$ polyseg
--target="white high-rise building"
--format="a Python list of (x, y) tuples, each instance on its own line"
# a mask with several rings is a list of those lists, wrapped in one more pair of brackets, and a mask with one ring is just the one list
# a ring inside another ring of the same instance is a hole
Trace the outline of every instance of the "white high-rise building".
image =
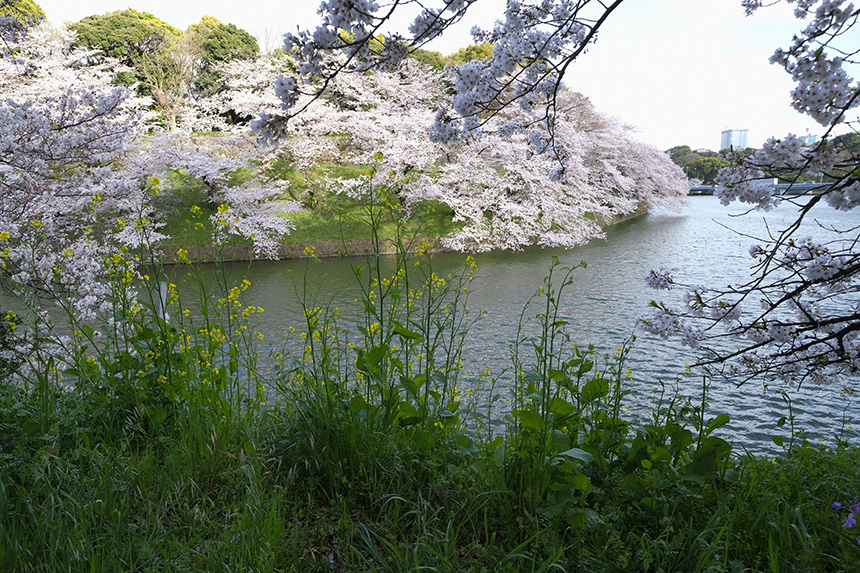
[(720, 149), (733, 148), (734, 150), (741, 151), (747, 148), (748, 129), (730, 129), (722, 131), (721, 136), (721, 144)]

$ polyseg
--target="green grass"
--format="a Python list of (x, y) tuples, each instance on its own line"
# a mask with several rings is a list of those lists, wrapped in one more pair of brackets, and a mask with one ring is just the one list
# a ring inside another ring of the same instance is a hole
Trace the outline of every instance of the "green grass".
[[(840, 528), (848, 512), (833, 509), (833, 501), (855, 498), (860, 478), (857, 446), (808, 450), (787, 460), (741, 456), (731, 461), (737, 479), (703, 484), (665, 485), (655, 507), (644, 506), (629, 482), (654, 484), (644, 472), (617, 471), (591, 477), (596, 486), (583, 507), (591, 512), (587, 522), (575, 528), (563, 520), (524, 513), (511, 520), (512, 492), (498, 486), (504, 469), (497, 464), (501, 445), (484, 444), (469, 453), (457, 446), (462, 436), (455, 431), (441, 438), (432, 452), (398, 443), (396, 432), (369, 432), (346, 420), (330, 419), (324, 442), (315, 442), (294, 411), (267, 410), (252, 422), (254, 452), (246, 452), (239, 436), (247, 437), (246, 421), (228, 420), (223, 436), (207, 436), (205, 427), (188, 436), (176, 426), (139, 437), (126, 425), (97, 430), (95, 418), (114, 411), (111, 402), (83, 401), (75, 393), (55, 397), (56, 412), (42, 420), (50, 431), (21, 431), (20, 421), (41, 419), (36, 397), (7, 388), (2, 393), (3, 450), (0, 477), (0, 565), (6, 571), (235, 571), (302, 571), (357, 570), (404, 571), (416, 567), (442, 571), (533, 571), (551, 564), (575, 571), (856, 571), (860, 558), (857, 530)], [(355, 450), (347, 460), (326, 449), (338, 444)]]
[[(258, 375), (253, 306), (243, 299), (248, 285), (222, 282), (214, 287), (190, 264), (189, 279), (198, 281), (200, 314), (192, 314), (174, 291), (168, 292), (170, 323), (155, 317), (151, 305), (125, 305), (132, 286), (122, 265), (113, 276), (112, 322), (92, 325), (71, 320), (64, 344), (68, 364), (61, 367), (44, 346), (35, 348), (27, 364), (6, 361), (0, 389), (0, 571), (542, 571), (851, 572), (860, 570), (860, 526), (848, 526), (860, 513), (860, 445), (838, 441), (836, 447), (811, 447), (796, 427), (783, 455), (774, 458), (743, 454), (717, 435), (730, 416), (707, 410), (707, 383), (695, 401), (666, 389), (645, 420), (627, 417), (625, 405), (633, 390), (625, 363), (629, 342), (605, 358), (572, 343), (560, 304), (577, 268), (562, 268), (554, 259), (541, 289), (528, 301), (513, 337), (511, 369), (474, 378), (464, 374), (481, 368), (459, 362), (470, 324), (468, 296), (474, 261), (440, 278), (433, 270), (433, 254), (408, 252), (410, 234), (401, 227), (388, 228), (389, 203), (361, 209), (372, 245), (388, 233), (399, 238), (394, 270), (384, 275), (377, 257), (368, 257), (358, 277), (364, 315), (357, 325), (339, 324), (337, 311), (318, 304), (308, 277), (317, 260), (309, 257), (304, 279), (296, 277), (297, 302), (305, 309), (298, 350), (284, 349), (265, 370), (277, 372), (267, 381)], [(28, 328), (26, 321), (0, 313), (0, 348), (14, 348)], [(40, 342), (50, 342), (60, 333), (42, 332)]]
[[(283, 238), (282, 244), (301, 246), (335, 245), (331, 252), (342, 252), (341, 244), (346, 242), (346, 250), (362, 252), (370, 235), (370, 226), (366, 220), (364, 206), (349, 198), (322, 189), (320, 183), (325, 177), (351, 179), (359, 177), (367, 171), (367, 166), (348, 166), (334, 165), (316, 166), (307, 174), (302, 174), (284, 161), (275, 161), (267, 175), (290, 182), (289, 190), (280, 198), (286, 201), (301, 201), (306, 208), (299, 212), (286, 213), (284, 217), (295, 224), (294, 230)], [(209, 244), (213, 229), (209, 217), (215, 214), (217, 206), (208, 201), (206, 187), (202, 182), (173, 172), (172, 190), (156, 197), (156, 208), (167, 215), (161, 231), (169, 237), (162, 243), (169, 249), (186, 248), (190, 245)], [(453, 222), (453, 213), (447, 205), (433, 201), (425, 201), (414, 210), (404, 225), (392, 218), (380, 223), (379, 234), (384, 244), (393, 245), (399, 229), (423, 241), (432, 242), (459, 229), (461, 225)], [(250, 241), (230, 236), (227, 245), (250, 245)], [(243, 174), (234, 174), (234, 183), (238, 183)], [(192, 211), (195, 206), (201, 210)]]
[[(366, 241), (370, 231), (370, 226), (366, 221), (361, 206), (349, 200), (344, 200), (337, 206), (320, 213), (309, 211), (288, 215), (288, 219), (294, 222), (297, 228), (284, 239), (284, 244), (315, 245), (329, 241), (350, 243), (360, 241)], [(380, 237), (389, 244), (394, 241), (398, 229), (404, 230), (410, 235), (415, 234), (420, 239), (430, 241), (455, 231), (459, 228), (452, 220), (452, 213), (446, 205), (425, 202), (421, 207), (419, 212), (414, 214), (402, 228), (393, 220), (386, 221), (380, 228)]]

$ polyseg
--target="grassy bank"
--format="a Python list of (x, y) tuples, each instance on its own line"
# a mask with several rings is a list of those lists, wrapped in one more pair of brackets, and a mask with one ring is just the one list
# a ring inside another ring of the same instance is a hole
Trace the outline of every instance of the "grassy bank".
[[(7, 571), (536, 571), (857, 571), (860, 531), (848, 525), (857, 514), (860, 450), (855, 444), (813, 448), (801, 441), (774, 459), (747, 455), (715, 436), (728, 417), (708, 414), (699, 404), (667, 395), (648, 419), (631, 420), (622, 415), (628, 380), (621, 351), (598, 370), (594, 355), (574, 352), (563, 371), (529, 368), (506, 398), (520, 403), (495, 427), (485, 423), (491, 402), (463, 398), (482, 395), (478, 381), (442, 392), (439, 375), (427, 393), (400, 377), (382, 375), (386, 351), (375, 347), (354, 351), (356, 386), (344, 382), (323, 362), (336, 357), (334, 349), (315, 348), (300, 370), (286, 370), (267, 395), (272, 404), (264, 406), (242, 376), (175, 353), (175, 369), (195, 364), (196, 373), (154, 386), (140, 369), (120, 384), (104, 373), (86, 378), (79, 373), (74, 391), (45, 385), (23, 389), (4, 384), (0, 397), (0, 568)], [(157, 356), (151, 366), (162, 372), (166, 356)], [(121, 355), (107, 362), (122, 369)]]
[[(269, 174), (272, 178), (289, 182), (289, 190), (280, 198), (284, 201), (300, 201), (304, 207), (301, 211), (284, 213), (283, 217), (293, 225), (293, 230), (282, 238), (277, 257), (283, 259), (305, 258), (305, 248), (312, 245), (318, 257), (335, 257), (379, 251), (384, 254), (396, 254), (399, 234), (414, 237), (413, 245), (427, 243), (433, 251), (443, 250), (440, 239), (461, 229), (463, 223), (454, 221), (454, 213), (447, 204), (428, 200), (413, 206), (404, 220), (393, 219), (380, 221), (376, 230), (380, 244), (374, 245), (370, 238), (373, 232), (362, 202), (330, 188), (327, 180), (339, 178), (348, 180), (360, 178), (368, 171), (366, 166), (319, 165), (303, 173), (284, 162), (275, 162)], [(180, 248), (191, 260), (209, 262), (218, 259), (228, 261), (249, 261), (255, 258), (252, 242), (233, 235), (223, 246), (212, 246), (213, 224), (211, 218), (218, 207), (207, 199), (208, 190), (203, 182), (177, 171), (172, 173), (170, 189), (155, 199), (156, 209), (165, 216), (163, 231), (168, 237), (162, 244), (162, 253), (166, 261), (174, 261)], [(607, 226), (643, 216), (649, 211), (643, 203), (632, 213), (602, 222)], [(402, 199), (394, 193), (393, 200)], [(241, 178), (241, 172), (233, 175)]]
[[(302, 211), (288, 212), (283, 215), (295, 228), (282, 240), (277, 256), (282, 259), (303, 258), (305, 247), (313, 246), (317, 256), (330, 257), (371, 252), (376, 248), (371, 242), (371, 229), (362, 202), (329, 188), (326, 180), (335, 178), (356, 179), (366, 173), (367, 167), (332, 165), (316, 166), (304, 173), (283, 162), (275, 162), (268, 176), (289, 183), (289, 190), (280, 198), (285, 201), (300, 201), (304, 207)], [(173, 261), (179, 249), (184, 249), (191, 260), (212, 261), (216, 259), (242, 261), (254, 259), (253, 242), (234, 236), (220, 249), (212, 245), (213, 225), (210, 217), (216, 213), (217, 206), (208, 201), (206, 185), (198, 179), (173, 172), (170, 190), (156, 199), (155, 206), (165, 217), (163, 231), (169, 238), (162, 244), (165, 260)], [(380, 253), (395, 254), (398, 233), (407, 233), (416, 239), (415, 245), (425, 241), (439, 250), (439, 238), (456, 231), (461, 226), (453, 221), (453, 213), (447, 205), (433, 201), (424, 201), (413, 209), (408, 219), (402, 221), (393, 219), (381, 221), (377, 230), (380, 241)]]
[[(636, 386), (663, 388), (648, 416), (630, 417), (634, 374), (625, 362), (631, 340), (606, 357), (575, 341), (560, 311), (576, 268), (562, 268), (555, 260), (511, 335), (509, 369), (491, 373), (461, 362), (461, 348), (477, 315), (468, 303), (474, 261), (442, 277), (434, 270), (432, 253), (406, 228), (397, 224), (389, 201), (362, 205), (371, 245), (378, 248), (385, 225), (394, 224), (395, 268), (383, 274), (375, 251), (353, 269), (362, 294), (356, 302), (364, 312), (358, 324), (342, 324), (339, 311), (318, 298), (308, 276), (318, 259), (308, 250), (306, 274), (295, 277), (295, 295), (305, 318), (292, 329), (301, 350), (258, 357), (255, 319), (263, 310), (244, 298), (249, 284), (204, 281), (196, 265), (187, 264), (189, 279), (198, 283), (197, 314), (169, 287), (165, 321), (154, 302), (138, 295), (127, 264), (114, 257), (108, 313), (101, 321), (81, 321), (70, 311), (68, 331), (31, 330), (41, 326), (9, 313), (3, 317), (0, 340), (5, 349), (30, 344), (29, 351), (0, 360), (0, 569), (7, 571), (758, 571), (857, 571), (860, 560), (860, 446), (841, 441), (836, 423), (833, 447), (811, 446), (797, 429), (779, 457), (756, 457), (719, 436), (731, 413), (709, 411), (706, 379), (697, 398), (685, 398), (657, 380)], [(161, 278), (157, 268), (145, 283)]]

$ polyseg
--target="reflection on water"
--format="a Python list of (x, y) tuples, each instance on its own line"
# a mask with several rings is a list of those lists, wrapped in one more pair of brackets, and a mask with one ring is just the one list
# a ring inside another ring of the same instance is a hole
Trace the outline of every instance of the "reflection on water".
[[(674, 296), (645, 288), (643, 278), (650, 269), (667, 268), (683, 283), (719, 286), (739, 282), (747, 276), (752, 260), (747, 253), (754, 237), (765, 237), (768, 231), (759, 212), (732, 218), (742, 210), (722, 208), (714, 197), (690, 197), (691, 207), (680, 215), (661, 211), (617, 225), (608, 231), (607, 238), (570, 250), (533, 248), (520, 252), (498, 252), (474, 255), (478, 266), (469, 308), (484, 313), (471, 332), (464, 356), (467, 374), (489, 369), (497, 374), (509, 366), (509, 350), (523, 306), (541, 284), (554, 254), (568, 267), (585, 260), (588, 268), (576, 270), (562, 307), (574, 339), (580, 345), (594, 344), (601, 352), (611, 352), (634, 332), (635, 318), (647, 312), (647, 303), (654, 298)], [(306, 263), (298, 260), (227, 265), (234, 278), (247, 277), (252, 282), (247, 302), (265, 308), (260, 327), (268, 347), (260, 353), (279, 347), (290, 326), (298, 328), (302, 321), (290, 273), (300, 278)], [(738, 389), (729, 383), (711, 386), (710, 411), (730, 413), (732, 420), (727, 433), (753, 449), (768, 449), (777, 419), (786, 413), (782, 399), (753, 381)], [(633, 370), (638, 394), (631, 403), (646, 415), (659, 380), (670, 384), (680, 379), (683, 393), (693, 394), (700, 390), (701, 380), (684, 379), (684, 367), (695, 359), (674, 340), (667, 341), (639, 332), (627, 367)], [(341, 308), (341, 324), (354, 324), (360, 311), (355, 280), (347, 260), (322, 260), (311, 272), (321, 300)], [(828, 440), (838, 428), (845, 404), (837, 385), (817, 388), (811, 385), (792, 395), (800, 423), (814, 434), (821, 431)], [(794, 218), (795, 208), (787, 204), (767, 214), (767, 224), (771, 230), (781, 229)], [(434, 256), (435, 269), (441, 274), (461, 265), (464, 254), (441, 253)], [(826, 209), (816, 216), (822, 224), (846, 222), (857, 215)], [(811, 221), (802, 234), (815, 236), (821, 230)]]

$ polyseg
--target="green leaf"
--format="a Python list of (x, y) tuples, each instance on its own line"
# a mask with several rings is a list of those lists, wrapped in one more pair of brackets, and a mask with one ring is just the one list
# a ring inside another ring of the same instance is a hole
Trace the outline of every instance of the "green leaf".
[(407, 402), (402, 402), (399, 407), (400, 413), (401, 415), (398, 421), (399, 425), (403, 427), (414, 425), (418, 423), (422, 420), (422, 415), (421, 411), (411, 404)]
[(590, 453), (581, 449), (577, 448), (573, 448), (559, 454), (561, 456), (565, 456), (570, 458), (579, 460), (587, 464), (591, 464), (594, 460), (594, 456)]
[(647, 507), (652, 510), (656, 510), (657, 508), (657, 502), (651, 497), (645, 497), (640, 500), (641, 503)]
[(721, 414), (709, 421), (707, 428), (706, 433), (710, 433), (714, 430), (726, 424), (730, 421), (730, 416), (726, 414)]
[(477, 448), (473, 440), (467, 436), (461, 435), (457, 437), (455, 442), (457, 447), (461, 452), (466, 453), (473, 453), (477, 451)]
[(144, 408), (147, 417), (151, 422), (153, 426), (158, 426), (162, 424), (168, 415), (168, 411), (163, 408), (153, 406), (146, 405)]
[(596, 219), (596, 215), (592, 212), (587, 211), (583, 213), (583, 218), (590, 221), (595, 221)]
[(774, 436), (770, 439), (772, 439), (773, 443), (781, 447), (783, 447), (784, 443), (784, 440), (782, 436)]
[(592, 491), (593, 487), (587, 475), (581, 474), (577, 474), (573, 479), (573, 487), (578, 490), (588, 493)]
[(382, 344), (384, 345), (373, 347), (366, 355), (367, 363), (373, 366), (378, 366), (389, 349), (387, 344)]
[(706, 476), (714, 473), (717, 469), (717, 450), (713, 447), (702, 447), (693, 454), (693, 459), (686, 468), (688, 473), (700, 476)]
[(520, 421), (522, 427), (526, 429), (530, 429), (534, 431), (542, 431), (545, 427), (545, 423), (542, 417), (536, 411), (528, 409), (523, 409), (515, 412), (514, 414)]
[(672, 458), (671, 454), (667, 448), (661, 446), (657, 446), (654, 450), (652, 456), (652, 460), (664, 461), (668, 461)]
[(407, 329), (398, 321), (393, 322), (395, 332), (402, 337), (408, 339), (418, 341), (422, 340), (422, 336), (418, 333)]
[(407, 376), (403, 375), (400, 376), (400, 382), (402, 387), (407, 391), (408, 395), (414, 398), (417, 398), (419, 385), (423, 384), (424, 378), (424, 374), (422, 373), (417, 376), (414, 380)]
[(549, 407), (549, 411), (560, 417), (568, 416), (576, 411), (575, 407), (568, 401), (558, 397), (554, 397), (550, 403)]
[(350, 407), (353, 412), (358, 413), (362, 411), (367, 409), (368, 404), (362, 395), (358, 394), (353, 394), (350, 400)]
[(253, 466), (249, 464), (241, 465), (241, 470), (249, 481), (249, 482), (253, 483), (256, 481), (255, 476), (256, 472)]
[(582, 389), (581, 394), (585, 402), (588, 403), (609, 393), (609, 381), (602, 378), (596, 378), (587, 382)]
[(568, 377), (566, 373), (560, 370), (556, 369), (551, 369), (549, 372), (549, 378), (553, 380), (562, 381), (568, 379)]
[(41, 428), (40, 424), (32, 420), (26, 420), (22, 422), (21, 427), (22, 432), (28, 437), (34, 437), (41, 434)]
[(588, 518), (597, 515), (593, 510), (577, 508), (568, 510), (567, 513), (566, 520), (569, 525), (574, 528), (578, 528), (586, 524)]
[(523, 380), (527, 382), (531, 382), (533, 383), (538, 382), (538, 383), (542, 381), (541, 374), (532, 369), (527, 371), (523, 375)]
[(417, 427), (413, 429), (412, 436), (412, 442), (420, 449), (424, 451), (429, 451), (436, 443), (435, 437), (431, 433), (424, 430), (421, 428)]
[(671, 444), (673, 449), (678, 452), (684, 449), (693, 442), (692, 432), (685, 428), (677, 428), (671, 435)]

